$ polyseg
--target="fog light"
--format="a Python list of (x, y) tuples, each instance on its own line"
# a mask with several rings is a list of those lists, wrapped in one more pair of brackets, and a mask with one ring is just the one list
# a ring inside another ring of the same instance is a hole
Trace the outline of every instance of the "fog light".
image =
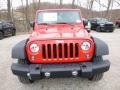
[(86, 58), (89, 59), (90, 57), (90, 55), (88, 54), (86, 54)]
[(77, 71), (73, 71), (72, 74), (73, 76), (77, 76), (78, 74), (78, 72)]
[(34, 60), (35, 60), (35, 56), (32, 56), (31, 59)]
[(30, 73), (27, 73), (28, 78), (31, 80), (31, 76)]
[(46, 77), (50, 77), (51, 74), (49, 72), (45, 72), (45, 75)]

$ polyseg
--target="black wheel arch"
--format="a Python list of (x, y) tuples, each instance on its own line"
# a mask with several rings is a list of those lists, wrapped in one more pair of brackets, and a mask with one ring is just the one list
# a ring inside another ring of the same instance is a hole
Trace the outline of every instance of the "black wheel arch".
[(107, 44), (103, 41), (98, 38), (94, 37), (92, 37), (93, 40), (95, 45), (95, 49), (94, 56), (99, 56), (108, 55), (109, 53), (109, 48)]
[(26, 48), (26, 43), (27, 43), (29, 39), (24, 39), (26, 40), (23, 40), (16, 44), (12, 49), (12, 58), (19, 59), (26, 59), (27, 58), (26, 51), (25, 46)]

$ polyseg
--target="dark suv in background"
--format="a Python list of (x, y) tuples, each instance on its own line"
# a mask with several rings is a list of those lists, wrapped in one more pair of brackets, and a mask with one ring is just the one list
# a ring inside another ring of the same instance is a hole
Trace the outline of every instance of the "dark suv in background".
[(115, 27), (114, 28), (114, 23), (107, 20), (108, 19), (102, 18), (92, 18), (91, 20), (90, 18), (91, 26), (91, 30), (94, 30), (99, 32), (103, 31), (108, 32), (113, 32)]
[(14, 24), (12, 23), (14, 22), (6, 21), (0, 21), (0, 40), (4, 38), (4, 36), (9, 36), (10, 35), (15, 36), (16, 34), (16, 29)]

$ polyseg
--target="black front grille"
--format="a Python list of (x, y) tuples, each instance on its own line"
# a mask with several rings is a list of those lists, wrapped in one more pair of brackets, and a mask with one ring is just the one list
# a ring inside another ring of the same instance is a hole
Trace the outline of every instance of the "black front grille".
[(114, 27), (113, 24), (105, 24), (105, 30), (113, 30)]
[(79, 47), (78, 49), (79, 45), (78, 43), (73, 44), (73, 43), (68, 44), (66, 43), (61, 44), (63, 43), (58, 43), (60, 44), (46, 44), (48, 45), (43, 44), (42, 47), (42, 58), (44, 59), (49, 58), (47, 59), (56, 58), (71, 58), (75, 57), (75, 58), (79, 56), (78, 54), (79, 52)]

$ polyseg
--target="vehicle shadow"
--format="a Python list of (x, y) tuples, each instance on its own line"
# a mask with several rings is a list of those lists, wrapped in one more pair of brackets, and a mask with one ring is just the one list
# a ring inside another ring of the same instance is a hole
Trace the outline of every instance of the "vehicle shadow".
[(104, 83), (104, 80), (93, 82), (88, 80), (88, 79), (78, 77), (76, 78), (57, 78), (51, 79), (53, 78), (48, 79), (44, 79), (36, 81), (32, 84), (24, 85), (22, 86), (26, 88), (27, 87), (29, 87), (30, 89), (30, 87), (35, 89), (36, 90), (35, 88), (39, 88), (39, 90), (84, 90), (82, 89), (87, 90), (88, 90), (89, 87), (91, 89), (89, 90), (95, 89), (97, 88), (93, 86), (100, 86), (103, 81)]

